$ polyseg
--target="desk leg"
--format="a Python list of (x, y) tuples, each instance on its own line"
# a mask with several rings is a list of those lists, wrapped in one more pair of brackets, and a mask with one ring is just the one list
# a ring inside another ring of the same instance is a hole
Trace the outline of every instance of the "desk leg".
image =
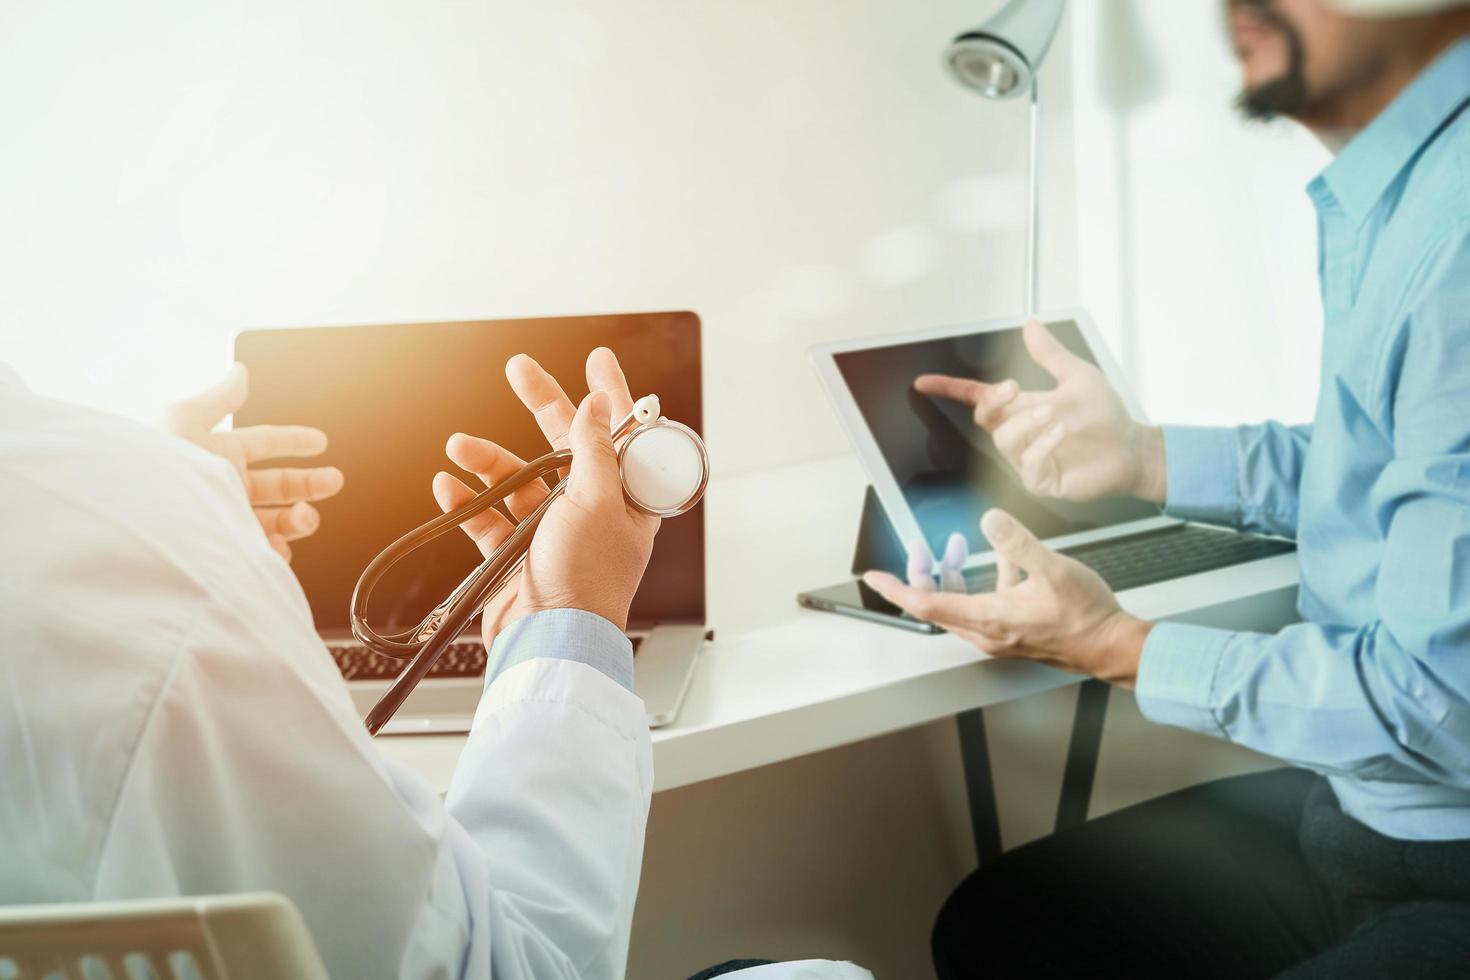
[(1085, 823), (1096, 773), (1107, 707), (1111, 689), (1105, 682), (1089, 678), (1080, 685), (1064, 772), (1054, 831), (1059, 832)]
[(983, 867), (998, 858), (1002, 852), (999, 820), (982, 708), (959, 713), (956, 718), (978, 864)]

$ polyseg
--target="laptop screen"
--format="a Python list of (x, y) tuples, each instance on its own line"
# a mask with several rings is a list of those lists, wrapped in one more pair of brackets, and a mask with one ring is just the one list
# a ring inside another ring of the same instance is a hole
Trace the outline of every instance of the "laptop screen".
[[(635, 396), (658, 394), (665, 415), (702, 432), (700, 324), (693, 313), (651, 314), (247, 331), (238, 336), (235, 355), (250, 371), (250, 395), (233, 424), (301, 424), (319, 427), (328, 434), (329, 450), (317, 460), (280, 465), (335, 465), (345, 473), (345, 487), (338, 496), (317, 504), (323, 518), (317, 534), (293, 544), (293, 565), (321, 631), (348, 629), (350, 595), (363, 568), (383, 547), (440, 512), (430, 489), (435, 472), (450, 471), (477, 489), (480, 482), (456, 469), (443, 454), (447, 438), (458, 431), (492, 439), (527, 460), (545, 453), (548, 447), (534, 420), (507, 385), (503, 366), (514, 353), (527, 352), (556, 377), (574, 403), (586, 394), (585, 355), (599, 344), (616, 352)], [(662, 524), (647, 572), (630, 611), (630, 625), (645, 626), (660, 622), (702, 622), (705, 613), (703, 505)], [(481, 559), (464, 533), (448, 533), (403, 559), (376, 587), (369, 613), (379, 632), (409, 628), (446, 596)]]
[[(1031, 495), (996, 448), (989, 434), (975, 424), (970, 406), (916, 392), (912, 381), (923, 373), (939, 373), (994, 383), (1013, 377), (1025, 391), (1055, 388), (1055, 381), (1029, 357), (1019, 327), (838, 353), (832, 357), (930, 548), (939, 555), (952, 531), (964, 534), (973, 553), (990, 549), (977, 530), (980, 516), (991, 507), (1005, 508), (1040, 538), (1056, 537), (1159, 515), (1157, 506), (1129, 498), (1078, 504)], [(1076, 323), (1069, 320), (1047, 324), (1057, 339), (1073, 353), (1095, 364), (1096, 360)]]

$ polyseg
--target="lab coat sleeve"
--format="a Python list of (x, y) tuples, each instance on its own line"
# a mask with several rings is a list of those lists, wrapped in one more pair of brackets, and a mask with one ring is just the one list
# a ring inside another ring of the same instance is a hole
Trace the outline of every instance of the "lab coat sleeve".
[(538, 614), (498, 639), (491, 657), (500, 673), (489, 683), (446, 798), (448, 812), (482, 856), (488, 903), (490, 975), (496, 978), (599, 978), (623, 976), (652, 784), (651, 746), (643, 703), (613, 677), (631, 675), (631, 647), (625, 635), (605, 619), (583, 612), (565, 610)]
[[(196, 615), (185, 646), (155, 696), (138, 744), (119, 747), (133, 756), (108, 828), (92, 895), (101, 899), (267, 890), (283, 892), (297, 904), (333, 976), (518, 980), (622, 976), (652, 780), (649, 738), (641, 701), (593, 665), (549, 656), (522, 660), (499, 676), (484, 695), (445, 805), (422, 776), (378, 756), (327, 653), (300, 626), (307, 624), (304, 601), (294, 617), (266, 599), (267, 583), (259, 580), (230, 607), (207, 606)], [(599, 643), (604, 657), (632, 657), (625, 637), (605, 620), (583, 614), (552, 618), (520, 635), (550, 653)], [(264, 560), (280, 564), (261, 542)]]
[[(97, 745), (96, 752), (124, 751), (132, 755), (107, 826), (92, 887), (97, 900), (267, 890), (286, 894), (298, 907), (332, 976), (396, 978), (420, 930), (439, 927), (456, 942), (437, 951), (441, 963), (454, 964), (454, 970), (419, 975), (456, 975), (465, 950), (460, 923), (468, 921), (466, 904), (431, 906), (429, 899), (445, 831), (442, 803), (423, 787), (411, 798), (382, 765), (326, 650), (311, 633), (304, 602), (297, 616), (265, 597), (270, 583), (256, 578), (227, 606), (206, 604), (193, 619), (185, 649), (176, 658), (146, 709), (146, 720), (135, 745)], [(291, 574), (268, 552), (260, 562), (275, 561), (283, 579)]]
[(1300, 482), (1311, 435), (1311, 426), (1287, 426), (1274, 422), (1230, 428), (1164, 426), (1168, 488), (1165, 509), (1171, 515), (1190, 520), (1229, 526), (1243, 531), (1292, 537), (1296, 534)]
[(314, 626), (306, 598), (290, 568), (269, 548), (234, 470), (222, 459), (133, 423), (36, 398), (0, 384), (0, 483), (14, 502), (0, 535), (35, 556), (22, 575), (0, 576), (0, 600), (19, 645), (0, 660), (0, 689), (14, 706), (0, 724), (0, 800), (17, 787), (18, 805), (0, 807), (0, 824), (35, 841), (40, 859), (5, 863), (0, 895), (57, 900), (114, 900), (266, 890), (285, 894), (298, 906), (331, 977), (359, 979), (618, 977), (623, 969), (651, 778), (649, 738), (639, 700), (598, 668), (628, 676), (632, 655), (627, 639), (608, 622), (573, 610), (528, 617), (487, 695), (466, 747), (452, 798), (462, 826), (423, 776), (380, 755)]
[(1272, 636), (1165, 623), (1154, 627), (1143, 652), (1136, 688), (1141, 709), (1150, 719), (1217, 735), (1319, 772), (1368, 780), (1426, 782), (1470, 790), (1470, 588), (1470, 372), (1470, 238), (1443, 257), (1439, 283), (1409, 315), (1383, 371), (1381, 416), (1392, 417), (1394, 456), (1372, 488), (1372, 504), (1385, 533), (1375, 588), (1377, 617), (1360, 625), (1301, 623)]

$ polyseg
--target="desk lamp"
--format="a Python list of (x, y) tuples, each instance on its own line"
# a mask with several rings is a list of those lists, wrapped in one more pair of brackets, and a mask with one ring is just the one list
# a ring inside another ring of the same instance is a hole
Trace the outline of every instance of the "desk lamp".
[(989, 99), (1012, 99), (1029, 92), (1027, 256), (1025, 270), (1025, 299), (1027, 316), (1037, 309), (1038, 222), (1039, 96), (1037, 74), (1055, 34), (1065, 8), (1065, 0), (1011, 0), (977, 28), (959, 34), (944, 52), (944, 62), (957, 82)]

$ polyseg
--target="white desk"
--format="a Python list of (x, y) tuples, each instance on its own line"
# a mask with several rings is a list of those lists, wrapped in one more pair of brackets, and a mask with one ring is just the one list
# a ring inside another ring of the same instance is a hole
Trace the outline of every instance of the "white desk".
[[(672, 788), (785, 760), (1076, 682), (1081, 678), (1029, 663), (991, 659), (950, 635), (925, 635), (797, 607), (796, 593), (847, 579), (866, 480), (855, 456), (845, 456), (714, 479), (706, 496), (709, 621), (717, 636), (705, 651), (677, 723), (652, 733), (657, 790)], [(1122, 593), (1119, 601), (1133, 613), (1151, 619), (1183, 619), (1244, 629), (1274, 630), (1295, 619), (1296, 556), (1286, 555)], [(463, 745), (463, 735), (380, 736), (381, 751), (414, 766), (444, 792)]]

